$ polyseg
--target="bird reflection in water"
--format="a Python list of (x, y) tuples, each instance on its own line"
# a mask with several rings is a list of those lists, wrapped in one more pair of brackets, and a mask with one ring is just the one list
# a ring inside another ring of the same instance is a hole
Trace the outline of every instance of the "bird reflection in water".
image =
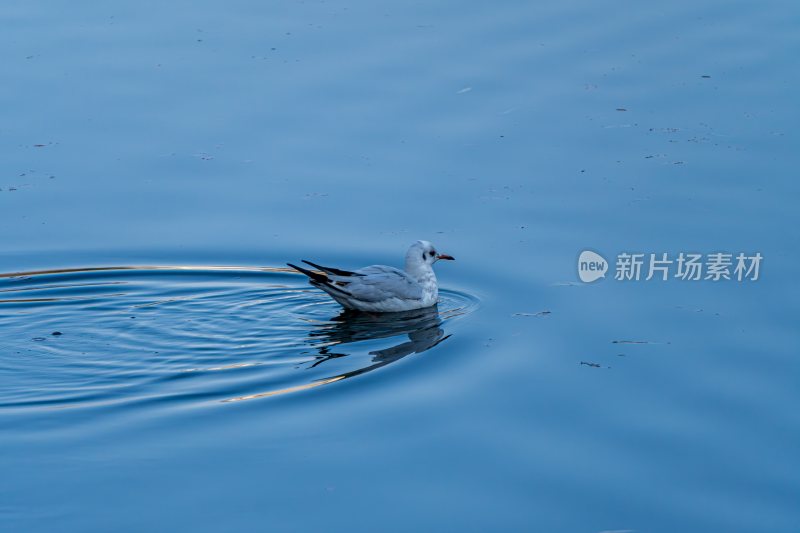
[(441, 326), (443, 322), (436, 305), (427, 308), (393, 313), (374, 313), (346, 310), (309, 333), (307, 342), (316, 347), (319, 354), (308, 368), (315, 368), (329, 361), (349, 356), (349, 354), (338, 351), (343, 345), (356, 342), (396, 337), (400, 337), (401, 342), (382, 349), (369, 352), (372, 357), (369, 364), (358, 369), (323, 378), (307, 384), (224, 400), (228, 402), (260, 398), (305, 390), (363, 374), (395, 362), (409, 355), (423, 353), (449, 338)]
[(346, 310), (319, 329), (309, 334), (309, 340), (318, 347), (319, 355), (310, 368), (315, 367), (330, 360), (349, 355), (335, 351), (341, 345), (355, 342), (407, 335), (407, 340), (386, 348), (369, 352), (372, 356), (371, 365), (342, 374), (343, 378), (356, 376), (395, 362), (408, 355), (425, 352), (450, 337), (441, 327), (442, 321), (436, 305), (428, 308), (401, 312), (376, 314)]

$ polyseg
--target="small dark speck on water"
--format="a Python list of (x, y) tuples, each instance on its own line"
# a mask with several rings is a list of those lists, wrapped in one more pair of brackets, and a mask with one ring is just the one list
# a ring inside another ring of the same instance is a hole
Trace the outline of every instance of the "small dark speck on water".
[(50, 334), (53, 336), (61, 336), (62, 334), (63, 333), (59, 331), (55, 331)]
[(43, 341), (46, 339), (43, 337), (35, 337), (31, 340), (38, 342)]
[(627, 111), (627, 109), (625, 108), (616, 108), (616, 111), (623, 112)]
[(544, 310), (534, 313), (522, 312), (514, 313), (513, 316), (530, 317), (543, 317), (548, 315), (552, 312), (548, 310)]
[(709, 75), (702, 75), (701, 78), (703, 78), (708, 79), (712, 77)]
[(601, 368), (601, 365), (597, 363), (584, 361), (582, 361), (581, 360), (580, 365), (590, 366), (588, 367), (597, 368)]

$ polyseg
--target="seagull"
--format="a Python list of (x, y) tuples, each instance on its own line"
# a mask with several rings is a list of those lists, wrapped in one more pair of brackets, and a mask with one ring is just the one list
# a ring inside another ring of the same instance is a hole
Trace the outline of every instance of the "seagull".
[(421, 240), (411, 245), (406, 254), (404, 270), (384, 265), (374, 265), (351, 271), (322, 266), (303, 259), (303, 262), (319, 271), (314, 271), (288, 263), (290, 267), (307, 276), (311, 285), (323, 290), (346, 309), (374, 312), (397, 312), (425, 308), (436, 305), (438, 300), (438, 286), (436, 277), (433, 271), (433, 264), (439, 260), (455, 260), (451, 255), (438, 253), (430, 242)]

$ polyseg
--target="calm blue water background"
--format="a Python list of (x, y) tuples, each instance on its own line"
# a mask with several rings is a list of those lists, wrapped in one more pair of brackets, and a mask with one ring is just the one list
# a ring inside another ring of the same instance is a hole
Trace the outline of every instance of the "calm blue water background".
[[(333, 530), (366, 531), (800, 531), (800, 427), (797, 199), (800, 11), (795, 2), (582, 2), (102, 2), (5, 2), (0, 11), (0, 273), (104, 266), (183, 265), (187, 270), (90, 271), (0, 279), (0, 456), (0, 529), (6, 531)], [(337, 321), (339, 309), (296, 276), (268, 269), (305, 258), (352, 268), (378, 262), (399, 265), (407, 245), (424, 237), (458, 260), (436, 266), (444, 292), (439, 314), (391, 326)], [(758, 282), (616, 282), (577, 285), (576, 258), (587, 247), (613, 258), (618, 252), (759, 252), (765, 257)], [(292, 392), (234, 402), (222, 400), (287, 389)], [(319, 380), (355, 372), (351, 377), (316, 386)]]

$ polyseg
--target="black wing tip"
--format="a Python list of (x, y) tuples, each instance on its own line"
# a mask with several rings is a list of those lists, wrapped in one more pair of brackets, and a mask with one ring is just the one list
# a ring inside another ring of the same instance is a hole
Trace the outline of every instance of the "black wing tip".
[(325, 270), (325, 268), (310, 261), (304, 259), (300, 261), (308, 265), (321, 270)]
[(301, 260), (305, 263), (324, 272), (332, 274), (338, 276), (346, 277), (355, 276), (361, 276), (364, 274), (359, 274), (355, 272), (340, 269), (332, 267), (326, 267), (312, 262), (307, 260)]
[(296, 265), (287, 262), (286, 265), (298, 271), (298, 272), (305, 273), (307, 272), (307, 269), (305, 269)]
[(328, 279), (326, 275), (311, 271), (302, 267), (300, 267), (291, 263), (287, 263), (288, 266), (294, 269), (310, 278), (311, 280), (324, 283), (328, 282)]

